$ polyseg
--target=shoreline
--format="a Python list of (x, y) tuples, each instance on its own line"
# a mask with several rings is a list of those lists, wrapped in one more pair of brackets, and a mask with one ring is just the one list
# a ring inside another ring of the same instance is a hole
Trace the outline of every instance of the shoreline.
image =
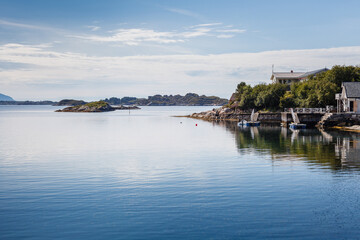
[[(324, 125), (319, 123), (325, 117), (325, 113), (297, 113), (301, 123), (305, 123), (308, 127), (312, 128), (335, 129), (341, 131), (346, 131), (360, 133), (360, 124), (358, 124), (357, 117), (352, 118), (348, 119), (348, 114), (342, 114), (334, 115), (337, 121), (331, 120), (331, 124)], [(249, 113), (245, 113), (241, 111), (228, 108), (220, 108), (198, 113), (193, 113), (189, 115), (181, 116), (173, 116), (176, 117), (183, 117), (207, 121), (212, 122), (222, 121), (231, 122), (238, 122), (244, 120), (249, 121), (251, 114)], [(282, 125), (286, 126), (292, 122), (292, 118), (291, 113), (285, 112), (266, 112), (262, 113), (260, 112), (258, 120), (265, 125), (270, 125), (277, 124), (280, 126)], [(349, 126), (342, 126), (340, 125), (345, 123)]]

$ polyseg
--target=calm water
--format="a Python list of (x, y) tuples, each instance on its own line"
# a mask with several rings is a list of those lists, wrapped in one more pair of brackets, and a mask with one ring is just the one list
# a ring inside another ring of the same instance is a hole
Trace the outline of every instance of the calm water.
[(104, 113), (54, 113), (56, 107), (42, 106), (0, 106), (0, 239), (360, 239), (360, 137), (357, 133), (324, 132), (309, 130), (295, 132), (279, 127), (239, 128), (233, 124), (219, 124), (190, 119), (169, 117), (207, 110), (212, 107), (145, 107), (141, 110)]

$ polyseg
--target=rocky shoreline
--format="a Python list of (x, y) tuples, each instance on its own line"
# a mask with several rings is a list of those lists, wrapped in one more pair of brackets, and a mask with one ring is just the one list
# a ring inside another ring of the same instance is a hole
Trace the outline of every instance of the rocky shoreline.
[[(307, 124), (307, 126), (312, 127), (331, 128), (345, 131), (360, 132), (360, 115), (350, 114), (344, 114), (328, 113), (324, 114), (318, 113), (298, 113), (299, 118), (301, 122)], [(217, 109), (213, 109), (209, 111), (197, 113), (194, 113), (185, 117), (204, 120), (209, 121), (231, 121), (236, 122), (244, 120), (249, 121), (251, 114), (250, 112), (245, 112), (238, 109), (233, 109), (222, 107)], [(262, 123), (267, 124), (286, 125), (292, 122), (292, 117), (290, 113), (284, 112), (264, 112), (260, 114), (258, 120)], [(326, 119), (324, 123), (324, 118)]]
[(200, 119), (201, 119), (209, 121), (216, 121), (220, 120), (233, 121), (239, 121), (239, 116), (242, 115), (249, 115), (250, 117), (250, 113), (244, 113), (243, 111), (231, 109), (229, 108), (221, 108), (213, 109), (209, 111), (197, 113), (194, 113), (185, 117)]
[[(204, 120), (209, 121), (231, 121), (236, 122), (244, 120), (249, 121), (250, 121), (251, 117), (251, 112), (249, 111), (243, 111), (239, 109), (233, 109), (225, 107), (220, 107), (222, 108), (213, 109), (209, 111), (197, 113), (194, 113), (185, 117)], [(280, 126), (281, 120), (281, 113), (279, 112), (265, 112), (260, 114), (258, 120), (262, 122), (262, 123), (271, 124), (279, 124)]]

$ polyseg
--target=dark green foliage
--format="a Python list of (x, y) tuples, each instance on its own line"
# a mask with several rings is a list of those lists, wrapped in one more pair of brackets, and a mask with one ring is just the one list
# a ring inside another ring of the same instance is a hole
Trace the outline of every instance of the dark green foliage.
[(343, 82), (356, 82), (360, 81), (360, 67), (358, 66), (344, 66), (336, 65), (329, 71), (328, 71), (316, 76), (315, 79), (317, 78), (319, 79), (323, 79), (329, 82), (335, 83), (337, 86), (341, 86), (342, 81)]
[(289, 91), (285, 93), (280, 99), (280, 108), (292, 108), (296, 107), (296, 104), (294, 95)]
[(360, 82), (360, 66), (340, 66), (336, 65), (330, 70), (316, 75), (303, 82), (291, 84), (291, 91), (287, 91), (289, 86), (282, 84), (260, 84), (253, 87), (243, 82), (237, 85), (236, 94), (237, 107), (244, 110), (255, 108), (259, 110), (280, 110), (284, 108), (295, 107), (305, 107), (309, 108), (320, 107), (324, 107), (327, 105), (336, 105), (335, 94), (341, 92), (341, 86), (342, 82), (351, 82), (355, 81)]
[[(266, 85), (262, 86), (258, 92), (255, 91), (256, 97), (255, 104), (256, 108), (261, 109), (275, 110), (279, 109), (280, 102), (281, 96), (282, 98), (285, 93), (287, 88), (287, 86), (283, 84), (269, 84), (271, 85)], [(256, 87), (254, 87), (254, 90), (256, 90)]]
[(238, 107), (245, 110), (248, 109), (255, 108), (259, 110), (267, 109), (270, 110), (275, 110), (279, 109), (280, 102), (280, 98), (286, 93), (287, 86), (282, 84), (270, 84), (268, 85), (264, 84), (260, 84), (253, 87), (253, 88), (243, 82), (238, 85), (236, 92), (237, 95), (235, 100), (239, 102)]
[(82, 106), (91, 107), (96, 107), (101, 108), (99, 107), (104, 107), (109, 106), (107, 105), (109, 104), (104, 101), (97, 101), (95, 102), (91, 102), (84, 105)]
[(329, 72), (331, 73), (321, 74), (306, 81), (305, 82), (293, 84), (291, 87), (292, 92), (295, 97), (296, 106), (301, 107), (324, 107), (327, 105), (336, 105), (335, 94), (341, 91), (341, 83), (335, 83), (340, 81), (338, 78), (329, 79), (329, 76), (333, 76), (330, 69)]

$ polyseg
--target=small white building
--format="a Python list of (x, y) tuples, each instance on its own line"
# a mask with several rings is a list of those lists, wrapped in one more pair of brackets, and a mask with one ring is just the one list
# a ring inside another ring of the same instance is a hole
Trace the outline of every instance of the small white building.
[(338, 113), (339, 112), (356, 113), (360, 114), (360, 82), (343, 82), (342, 85), (342, 92), (337, 94), (336, 95)]
[(324, 69), (313, 70), (315, 71), (303, 72), (295, 72), (292, 70), (289, 72), (272, 72), (272, 75), (270, 79), (274, 83), (288, 84), (289, 85), (293, 83), (300, 82), (304, 81), (305, 80), (311, 76), (314, 76), (319, 73), (324, 72), (329, 70), (326, 68), (322, 68)]

